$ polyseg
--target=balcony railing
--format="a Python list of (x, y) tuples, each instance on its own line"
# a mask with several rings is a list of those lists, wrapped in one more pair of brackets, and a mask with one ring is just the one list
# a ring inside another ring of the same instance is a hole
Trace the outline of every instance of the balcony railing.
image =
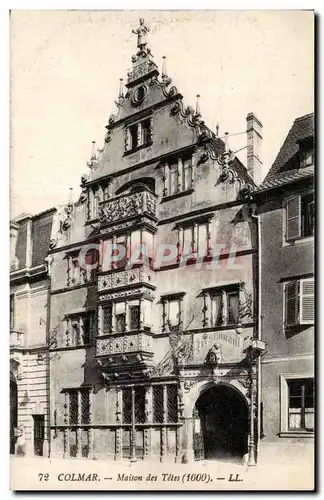
[(116, 337), (112, 336), (108, 338), (97, 338), (97, 342), (96, 351), (97, 356), (105, 356), (110, 357), (110, 356), (133, 353), (153, 353), (152, 342), (152, 337), (144, 333), (139, 333), (135, 335), (126, 335), (122, 337)]
[(10, 333), (10, 347), (13, 348), (19, 348), (24, 347), (25, 340), (25, 336), (24, 332), (17, 331), (15, 330), (11, 330)]
[(99, 210), (99, 215), (101, 223), (107, 223), (112, 224), (123, 220), (145, 215), (156, 220), (157, 216), (157, 199), (156, 195), (148, 191), (143, 191), (122, 196), (100, 203)]

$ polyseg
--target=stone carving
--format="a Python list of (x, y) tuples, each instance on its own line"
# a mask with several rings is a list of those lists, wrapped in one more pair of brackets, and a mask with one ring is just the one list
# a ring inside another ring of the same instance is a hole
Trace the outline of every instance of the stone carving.
[(184, 389), (185, 392), (189, 392), (194, 385), (197, 384), (198, 381), (196, 380), (185, 380), (183, 385)]
[(140, 52), (144, 51), (145, 53), (147, 43), (147, 39), (146, 35), (150, 30), (145, 24), (144, 18), (140, 18), (139, 21), (139, 26), (136, 30), (132, 30), (132, 33), (137, 35), (137, 48), (138, 46)]
[(128, 269), (123, 271), (112, 273), (108, 275), (98, 277), (98, 291), (100, 292), (111, 289), (126, 286), (129, 284), (134, 284), (146, 282), (152, 284), (154, 276), (154, 271), (147, 268), (139, 267), (141, 268)]
[(101, 222), (111, 223), (117, 221), (136, 216), (145, 214), (156, 217), (157, 207), (157, 203), (155, 195), (146, 191), (144, 192), (136, 193), (128, 196), (124, 196), (107, 202), (99, 207), (99, 216)]
[(222, 360), (221, 351), (220, 347), (216, 344), (214, 344), (210, 350), (209, 348), (209, 350), (206, 357), (206, 363), (213, 366), (217, 366)]
[(152, 352), (152, 337), (148, 335), (142, 333), (137, 335), (127, 335), (127, 334), (123, 337), (116, 337), (118, 338), (111, 337), (107, 339), (103, 339), (97, 338), (97, 355), (107, 355), (141, 351)]
[(139, 295), (144, 295), (148, 298), (153, 300), (155, 297), (151, 290), (146, 289), (143, 287), (139, 288), (133, 289), (128, 290), (118, 291), (103, 295), (99, 296), (99, 300), (102, 301), (113, 300), (121, 298), (134, 297), (141, 296)]

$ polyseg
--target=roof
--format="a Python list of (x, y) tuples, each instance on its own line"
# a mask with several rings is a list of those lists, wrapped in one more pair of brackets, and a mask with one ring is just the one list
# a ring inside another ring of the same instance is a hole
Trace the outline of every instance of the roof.
[(27, 239), (28, 237), (27, 225), (29, 220), (31, 220), (31, 229), (30, 233), (32, 250), (31, 261), (31, 266), (34, 267), (45, 263), (45, 258), (47, 254), (51, 237), (52, 226), (55, 209), (52, 208), (34, 215), (24, 213), (13, 219), (14, 225), (17, 231), (17, 235), (15, 241), (15, 254), (16, 262), (11, 270), (18, 270), (26, 268)]
[(314, 165), (303, 167), (300, 166), (299, 155), (299, 142), (309, 137), (314, 137), (314, 112), (300, 117), (296, 118), (273, 164), (264, 180), (258, 189), (260, 191), (277, 187), (314, 175)]

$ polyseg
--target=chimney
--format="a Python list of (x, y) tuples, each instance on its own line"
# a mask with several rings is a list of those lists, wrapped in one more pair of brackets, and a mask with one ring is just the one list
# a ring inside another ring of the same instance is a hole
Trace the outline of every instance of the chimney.
[(262, 166), (261, 156), (262, 138), (262, 124), (256, 116), (251, 112), (246, 116), (247, 128), (247, 169), (256, 184), (259, 185), (263, 179)]

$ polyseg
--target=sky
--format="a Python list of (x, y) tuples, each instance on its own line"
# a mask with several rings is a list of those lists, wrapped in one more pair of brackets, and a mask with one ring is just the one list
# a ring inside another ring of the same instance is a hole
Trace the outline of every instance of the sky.
[[(306, 11), (93, 11), (80, 10), (68, 11), (16, 11), (11, 12), (10, 102), (11, 125), (10, 132), (11, 218), (23, 212), (36, 213), (67, 202), (72, 187), (75, 202), (79, 196), (81, 175), (88, 171), (86, 164), (91, 152), (91, 141), (95, 140), (98, 147), (102, 147), (109, 116), (117, 111), (114, 102), (117, 97), (120, 77), (126, 79), (127, 72), (131, 67), (131, 57), (136, 51), (136, 36), (131, 32), (138, 27), (138, 18), (143, 16), (150, 29), (148, 41), (156, 63), (161, 70), (162, 56), (166, 56), (168, 73), (184, 97), (184, 104), (195, 106), (196, 94), (200, 94), (201, 114), (206, 124), (214, 131), (217, 121), (221, 137), (227, 131), (230, 135), (230, 148), (235, 151), (245, 146), (246, 115), (253, 111), (263, 124), (262, 162), (265, 175), (273, 162), (295, 118), (314, 111), (314, 98), (313, 13)], [(245, 163), (246, 149), (238, 156)]]

